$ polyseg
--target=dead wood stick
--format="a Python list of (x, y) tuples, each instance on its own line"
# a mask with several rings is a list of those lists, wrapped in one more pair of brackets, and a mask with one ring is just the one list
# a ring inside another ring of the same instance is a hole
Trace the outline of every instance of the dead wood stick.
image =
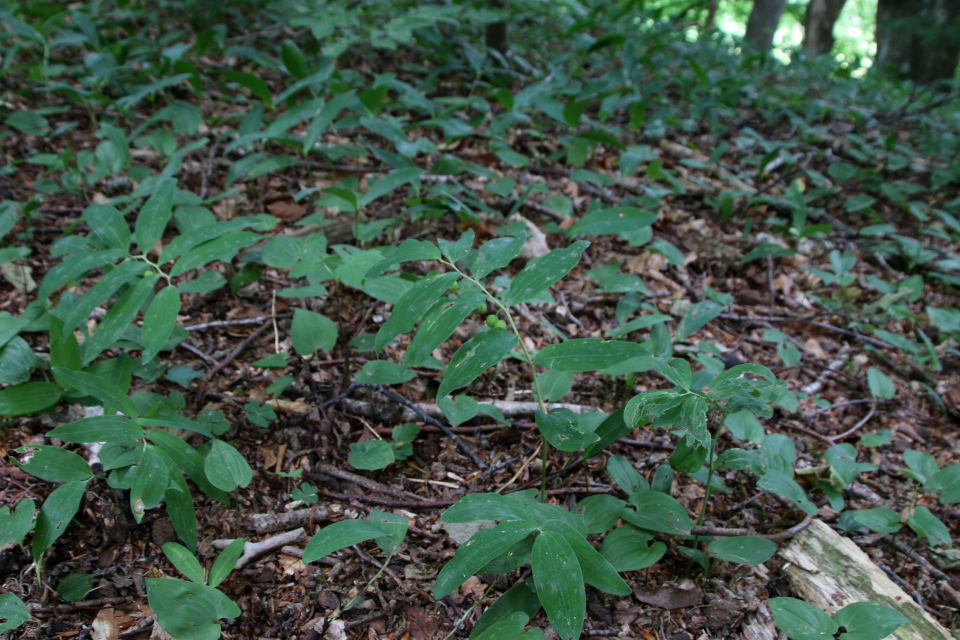
[(327, 508), (320, 506), (283, 513), (271, 514), (256, 514), (251, 517), (250, 528), (258, 534), (264, 534), (282, 530), (287, 530), (299, 527), (305, 527), (313, 521), (320, 521), (327, 520), (329, 516)]
[(27, 607), (31, 613), (40, 613), (65, 612), (77, 609), (99, 609), (105, 606), (124, 605), (130, 603), (133, 599), (125, 597), (107, 597), (103, 598), (74, 602), (75, 603), (64, 603), (51, 606), (50, 605), (28, 604)]
[(260, 324), (269, 319), (269, 316), (262, 316), (258, 317), (232, 320), (215, 321), (183, 327), (186, 331), (191, 332), (202, 331), (211, 328), (231, 326), (237, 326), (253, 324)]
[[(302, 541), (306, 536), (305, 530), (301, 527), (257, 542), (246, 541), (243, 549), (243, 553), (234, 566), (238, 571), (254, 560), (261, 556), (291, 544)], [(212, 544), (213, 548), (224, 549), (235, 540), (215, 540)]]
[(245, 339), (218, 364), (205, 375), (208, 380), (229, 364), (261, 334), (271, 325), (270, 318)]
[(698, 536), (732, 537), (739, 536), (749, 536), (758, 537), (777, 542), (788, 540), (809, 526), (812, 521), (812, 516), (807, 515), (800, 523), (790, 528), (775, 534), (759, 534), (748, 529), (742, 528), (724, 528), (708, 526), (694, 526), (691, 530), (691, 535)]
[(839, 440), (841, 440), (852, 435), (865, 425), (873, 416), (875, 414), (878, 402), (876, 397), (874, 397), (870, 410), (867, 415), (851, 428), (843, 433), (828, 437), (828, 440), (833, 443)]
[(453, 440), (456, 446), (473, 461), (476, 466), (481, 469), (485, 469), (488, 465), (482, 460), (475, 450), (456, 434), (451, 431), (448, 427), (438, 420), (430, 416), (418, 408), (417, 405), (379, 384), (376, 389), (380, 394), (418, 414), (425, 421), (440, 429), (449, 437)]
[(317, 472), (349, 482), (351, 482), (374, 493), (383, 493), (402, 500), (412, 499), (420, 501), (426, 501), (426, 499), (419, 495), (395, 489), (356, 474), (351, 473), (329, 464), (325, 463), (317, 463), (314, 468)]
[(775, 322), (788, 323), (797, 322), (807, 324), (829, 331), (835, 332), (852, 338), (864, 343), (884, 349), (897, 350), (897, 347), (884, 341), (856, 332), (826, 323), (802, 318), (797, 318), (778, 316), (741, 316), (734, 314), (727, 314), (723, 313), (718, 317), (725, 319), (748, 322)]
[(444, 508), (452, 505), (457, 501), (453, 500), (431, 501), (395, 500), (389, 500), (382, 498), (360, 494), (346, 494), (320, 490), (318, 493), (326, 497), (339, 500), (355, 500), (393, 508), (416, 509), (425, 509)]

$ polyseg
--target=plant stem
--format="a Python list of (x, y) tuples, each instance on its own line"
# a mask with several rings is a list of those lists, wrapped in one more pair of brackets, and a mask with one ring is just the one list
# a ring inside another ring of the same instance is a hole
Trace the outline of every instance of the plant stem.
[(471, 606), (455, 624), (453, 628), (442, 640), (448, 640), (453, 636), (466, 620), (469, 615), (490, 595), (494, 588), (494, 584), (491, 584), (480, 599), (479, 597), (476, 602)]

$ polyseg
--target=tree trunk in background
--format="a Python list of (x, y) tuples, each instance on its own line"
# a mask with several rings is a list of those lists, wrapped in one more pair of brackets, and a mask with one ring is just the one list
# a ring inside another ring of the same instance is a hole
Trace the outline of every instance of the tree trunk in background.
[(705, 29), (707, 32), (716, 30), (716, 16), (718, 5), (718, 0), (708, 0), (708, 12), (705, 25)]
[(804, 23), (804, 34), (803, 47), (818, 54), (829, 54), (832, 50), (835, 40), (833, 30), (838, 18), (844, 7), (846, 0), (810, 0), (806, 12)]
[[(506, 56), (509, 50), (508, 31), (508, 22), (505, 20), (487, 24), (485, 35), (485, 40), (487, 47), (491, 50), (496, 51), (501, 55)], [(507, 0), (487, 0), (487, 4), (488, 8), (496, 10), (502, 10), (507, 8)]]
[(875, 65), (879, 70), (899, 78), (924, 83), (953, 78), (960, 58), (960, 0), (878, 0), (876, 36), (877, 50)]
[(754, 4), (748, 20), (744, 41), (760, 51), (766, 52), (772, 48), (773, 40), (786, 6), (786, 0), (754, 0)]

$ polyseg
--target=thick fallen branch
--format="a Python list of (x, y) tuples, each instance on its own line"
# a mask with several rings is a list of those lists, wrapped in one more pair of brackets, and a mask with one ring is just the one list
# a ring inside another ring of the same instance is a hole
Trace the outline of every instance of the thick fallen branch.
[(329, 515), (327, 508), (320, 506), (277, 514), (256, 514), (251, 517), (250, 528), (258, 534), (263, 534), (300, 527), (304, 527), (313, 522), (328, 520)]
[[(234, 566), (236, 570), (241, 569), (254, 560), (261, 556), (286, 546), (302, 541), (307, 536), (303, 527), (256, 542), (247, 541), (244, 546), (243, 553)], [(215, 540), (212, 544), (215, 549), (224, 549), (231, 544), (234, 540)]]

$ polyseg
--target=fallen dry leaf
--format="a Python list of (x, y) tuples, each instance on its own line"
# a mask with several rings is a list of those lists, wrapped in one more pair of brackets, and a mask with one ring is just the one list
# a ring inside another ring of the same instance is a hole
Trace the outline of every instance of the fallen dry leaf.
[(698, 587), (684, 589), (672, 586), (665, 586), (653, 592), (635, 590), (634, 594), (638, 600), (646, 604), (669, 610), (691, 607), (700, 603), (703, 593)]
[(278, 201), (265, 206), (270, 214), (281, 220), (290, 221), (298, 220), (304, 216), (306, 212), (303, 206), (298, 203)]

